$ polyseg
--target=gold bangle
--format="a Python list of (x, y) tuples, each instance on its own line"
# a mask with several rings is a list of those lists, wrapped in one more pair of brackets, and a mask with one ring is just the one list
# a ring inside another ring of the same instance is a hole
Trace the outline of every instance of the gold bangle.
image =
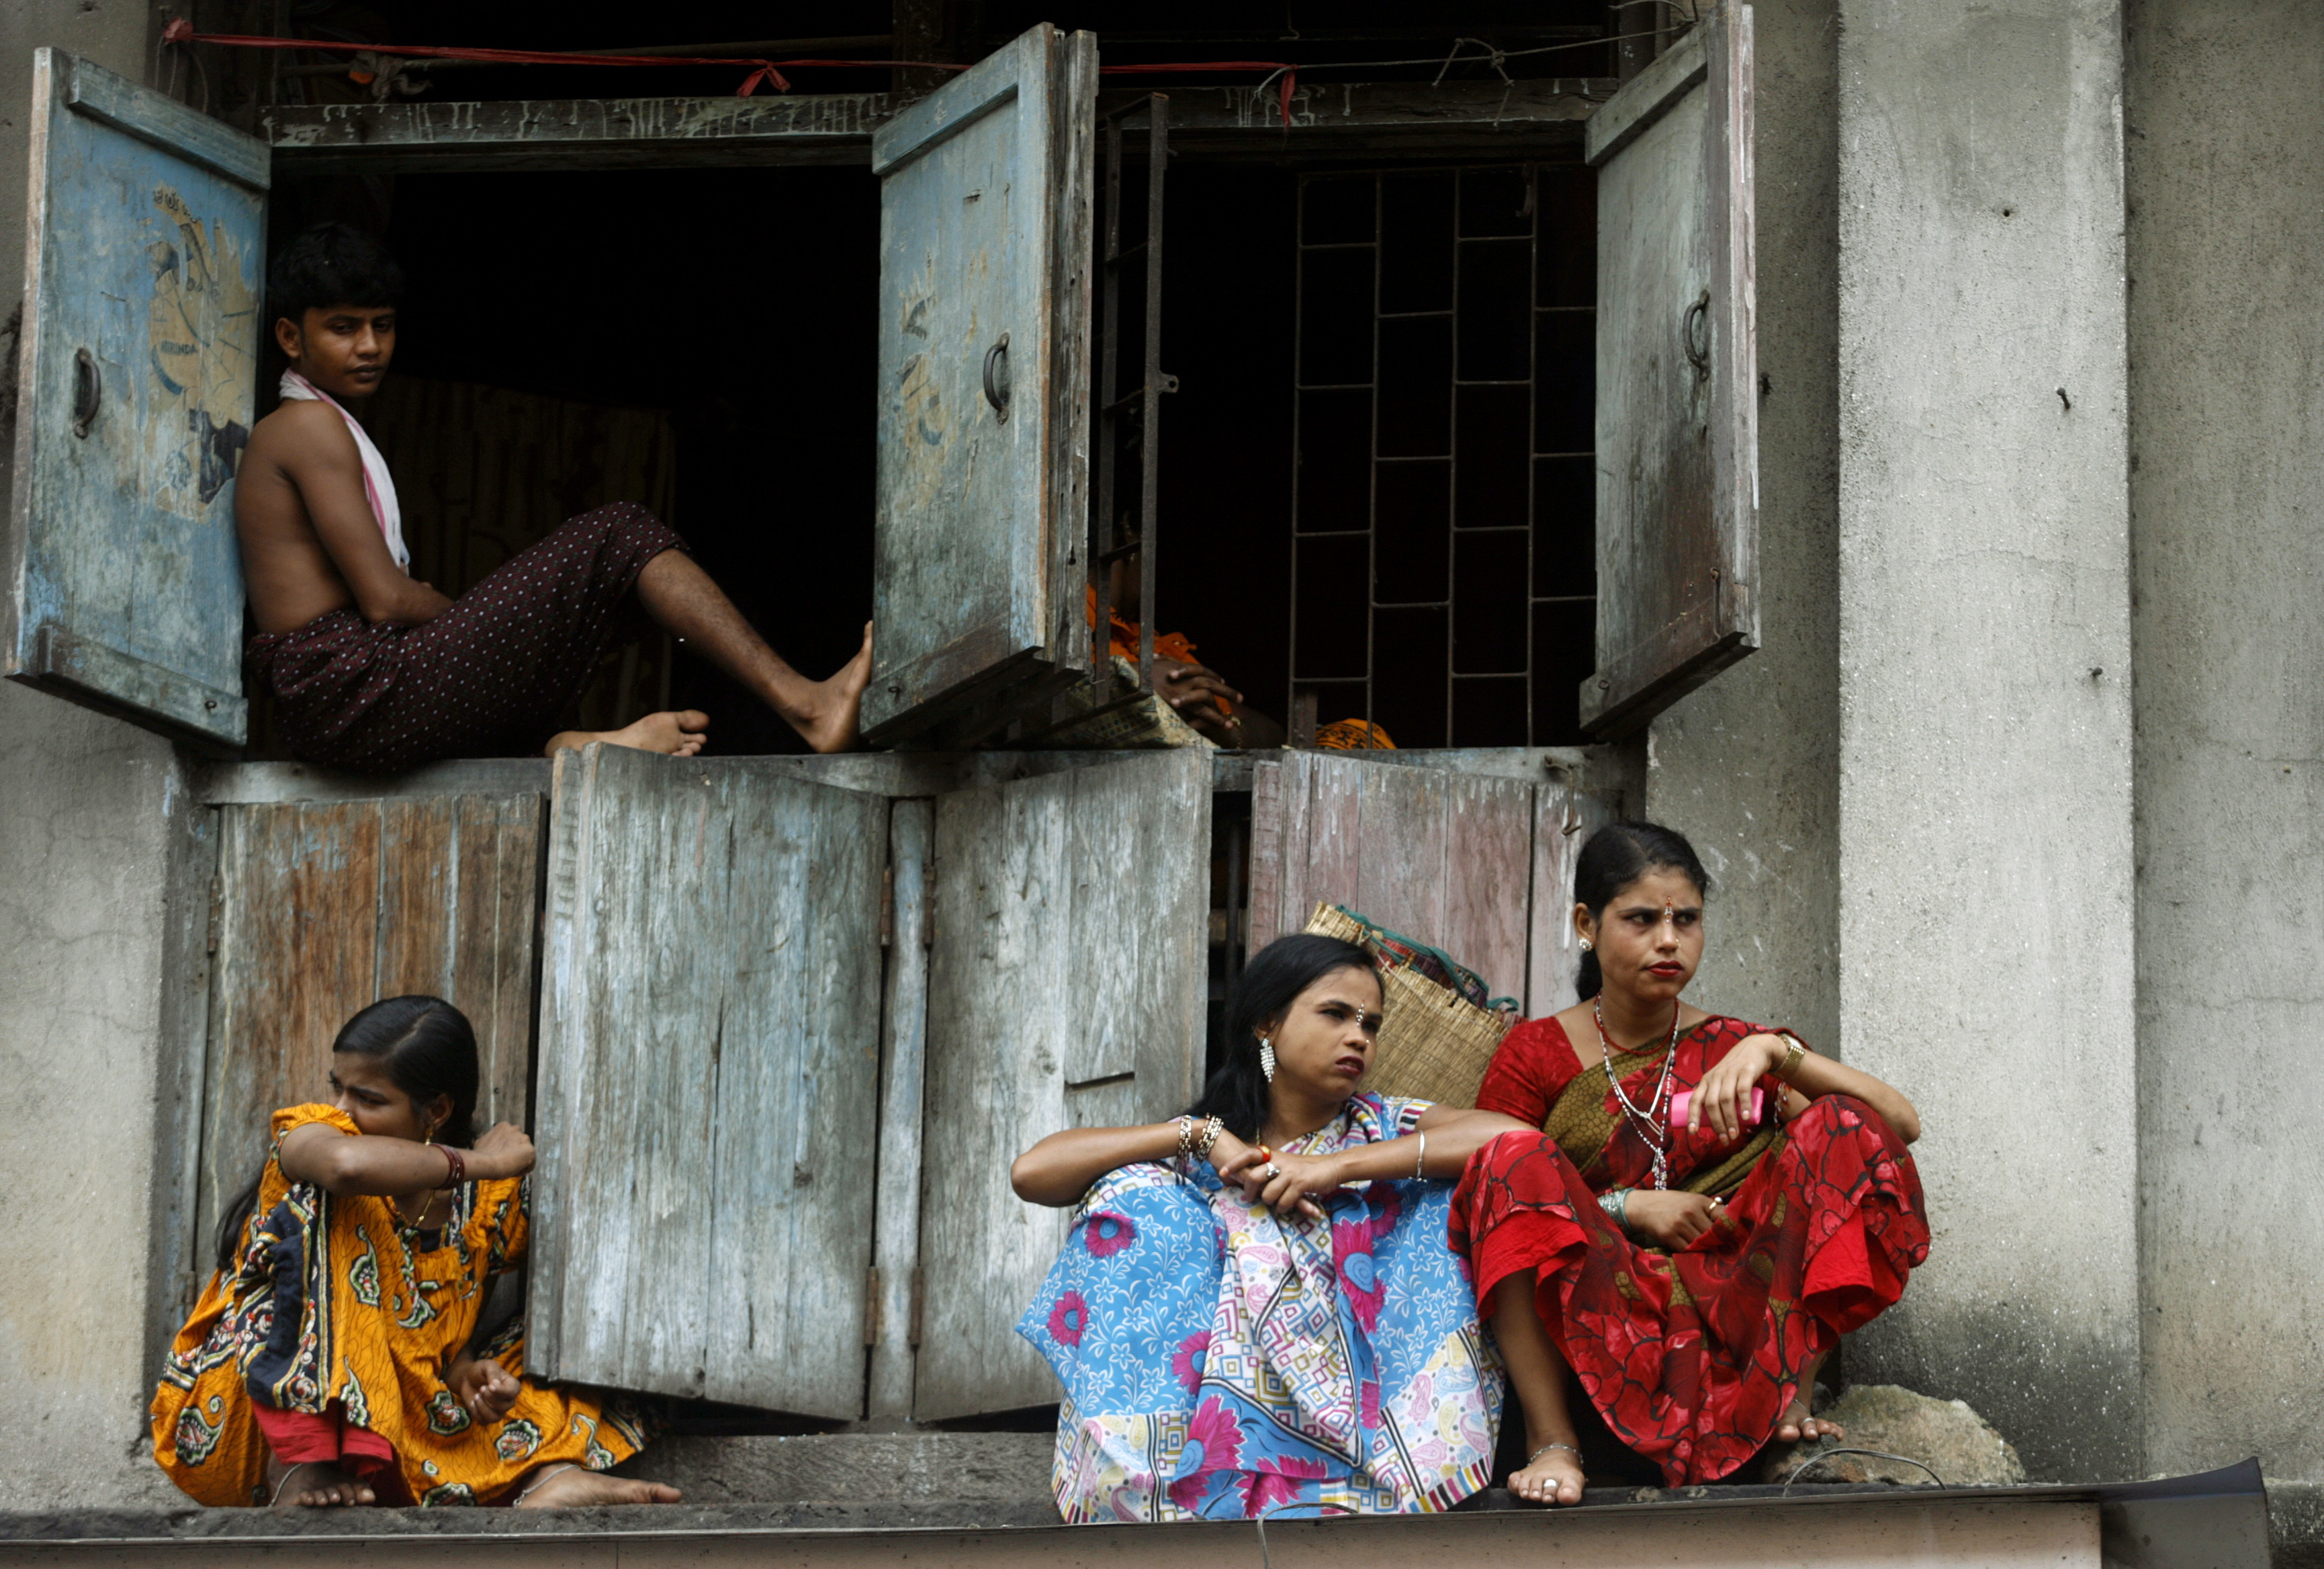
[(1786, 1032), (1783, 1032), (1782, 1038), (1789, 1044), (1784, 1061), (1774, 1070), (1775, 1076), (1789, 1085), (1792, 1082), (1792, 1075), (1808, 1050), (1802, 1041)]

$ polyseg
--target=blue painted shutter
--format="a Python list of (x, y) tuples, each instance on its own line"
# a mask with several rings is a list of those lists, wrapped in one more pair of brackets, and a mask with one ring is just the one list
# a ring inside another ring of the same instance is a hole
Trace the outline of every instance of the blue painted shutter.
[(1581, 689), (1581, 723), (1603, 738), (1635, 731), (1684, 694), (1758, 647), (1757, 423), (1751, 8), (1730, 2), (1712, 8), (1692, 30), (1591, 115), (1585, 157), (1598, 170), (1599, 253), (1597, 331), (1597, 668)]
[(62, 51), (35, 53), (31, 119), (30, 260), (20, 353), (14, 498), (0, 550), (0, 672), (174, 733), (239, 746), (246, 730), (240, 664), (244, 600), (233, 515), (233, 476), (253, 419), (263, 295), (267, 145)]
[(1091, 160), (1096, 57), (1093, 39), (1040, 25), (914, 106), (875, 134), (872, 165), (882, 189), (874, 670), (862, 710), (866, 736), (880, 745), (957, 728), (1045, 698), (1087, 664), (1085, 573)]

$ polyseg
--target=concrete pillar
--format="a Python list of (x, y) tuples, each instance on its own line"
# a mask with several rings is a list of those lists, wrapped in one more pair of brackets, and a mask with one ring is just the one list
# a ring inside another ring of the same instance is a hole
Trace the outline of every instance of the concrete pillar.
[(1917, 0), (1841, 0), (1839, 104), (1840, 949), (1842, 1047), (1849, 1062), (1895, 1082), (1919, 1103), (1934, 1252), (1901, 1306), (1850, 1345), (1849, 1374), (1967, 1399), (2002, 1428), (2038, 1477), (2124, 1477), (2138, 1472), (2138, 1285), (2120, 12), (2118, 0), (2021, 0), (1996, 6), (1931, 5)]
[[(150, 1260), (157, 1077), (166, 803), (183, 798), (184, 773), (171, 744), (149, 734), (11, 682), (0, 681), (0, 1076), (9, 1113), (0, 1121), (0, 1172), (6, 1173), (8, 1201), (0, 1210), (0, 1500), (15, 1509), (161, 1503), (179, 1497), (152, 1463), (144, 1442)], [(40, 44), (67, 48), (135, 80), (148, 77), (149, 8), (109, 0), (37, 0), (0, 9), (0, 301), (21, 298), (31, 55)], [(7, 445), (0, 442), (0, 495), (7, 488)]]
[(1831, 1050), (1839, 1040), (1837, 599), (1833, 586), (1836, 542), (1836, 144), (1833, 116), (1838, 53), (1835, 0), (1755, 0), (1758, 333), (1762, 648), (1662, 715), (1651, 730), (1644, 814), (1688, 834), (1718, 885), (1707, 916), (1705, 963), (1690, 996), (1708, 1008), (1794, 1029), (1816, 1046)]
[[(2126, 67), (2132, 365), (2130, 383), (2139, 849), (2140, 1131), (2147, 1468), (2192, 1471), (2259, 1454), (2272, 1481), (2324, 1483), (2324, 1435), (2316, 1419), (2324, 1364), (2324, 1145), (2316, 1038), (2324, 1006), (2324, 17), (2314, 0), (2131, 0)], [(2324, 1528), (2310, 1498), (2308, 1552)]]

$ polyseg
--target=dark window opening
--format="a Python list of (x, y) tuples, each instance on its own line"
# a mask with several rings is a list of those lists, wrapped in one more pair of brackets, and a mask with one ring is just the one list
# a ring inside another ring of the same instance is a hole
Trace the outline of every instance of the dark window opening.
[[(1567, 744), (1591, 640), (1591, 310), (1594, 247), (1587, 172), (1554, 166), (1303, 177), (1281, 167), (1191, 161), (1173, 168), (1168, 187), (1162, 366), (1180, 382), (1163, 405), (1154, 630), (1182, 634), (1253, 706), (1287, 722), (1296, 688), (1318, 692), (1323, 721), (1370, 715), (1403, 746)], [(277, 241), (319, 217), (345, 217), (383, 233), (411, 274), (395, 370), (370, 417), (402, 492), (415, 573), (455, 595), (574, 511), (623, 499), (665, 510), (702, 563), (788, 661), (819, 678), (852, 655), (872, 604), (879, 190), (860, 168), (448, 174), (284, 181), (271, 218)], [(790, 728), (716, 670), (642, 623), (609, 660), (576, 722), (610, 725), (664, 705), (709, 711), (714, 753), (799, 751)], [(262, 724), (251, 755), (271, 755)]]
[(1405, 747), (1582, 744), (1576, 692), (1593, 667), (1595, 182), (1578, 164), (1312, 175), (1300, 180), (1292, 688), (1315, 694), (1320, 715), (1370, 717)]

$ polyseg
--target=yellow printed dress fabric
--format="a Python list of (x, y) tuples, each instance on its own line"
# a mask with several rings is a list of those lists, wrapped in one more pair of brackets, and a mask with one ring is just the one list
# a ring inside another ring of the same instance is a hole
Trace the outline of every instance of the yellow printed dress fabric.
[(280, 1140), (293, 1128), (318, 1122), (356, 1135), (353, 1121), (333, 1106), (308, 1104), (278, 1111), (260, 1193), (233, 1269), (215, 1274), (173, 1346), (151, 1410), (156, 1460), (180, 1488), (206, 1505), (263, 1503), (268, 1447), (252, 1409), (254, 1398), (281, 1411), (343, 1418), (386, 1441), (410, 1498), (424, 1505), (502, 1502), (536, 1467), (567, 1461), (603, 1472), (642, 1447), (649, 1433), (627, 1400), (574, 1386), (549, 1386), (524, 1377), (521, 1316), (478, 1352), (495, 1357), (523, 1386), (512, 1409), (499, 1421), (477, 1423), (443, 1383), (444, 1374), (472, 1338), (493, 1278), (521, 1262), (528, 1235), (524, 1180), (474, 1180), (455, 1191), (451, 1217), (439, 1232), (402, 1227), (385, 1197), (332, 1195), (313, 1185), (287, 1183), (279, 1163)]

